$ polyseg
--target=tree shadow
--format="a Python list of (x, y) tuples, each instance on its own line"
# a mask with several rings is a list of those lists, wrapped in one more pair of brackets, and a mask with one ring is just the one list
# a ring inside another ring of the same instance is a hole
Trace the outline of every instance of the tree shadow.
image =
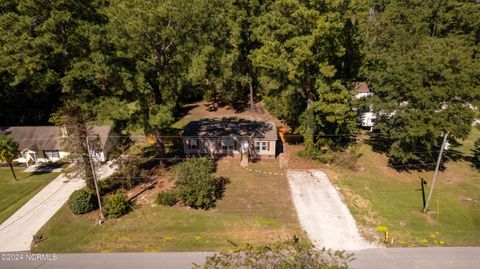
[(217, 183), (215, 191), (215, 197), (217, 200), (221, 200), (223, 198), (226, 187), (230, 182), (230, 181), (228, 178), (224, 177), (219, 177), (216, 179)]
[(188, 115), (190, 111), (200, 106), (196, 104), (186, 104), (188, 105), (181, 106), (178, 110), (176, 114), (176, 118), (177, 120), (182, 118)]
[(199, 136), (210, 137), (215, 137), (219, 138), (224, 137), (244, 137), (263, 138), (269, 135), (277, 135), (273, 125), (267, 122), (261, 121), (254, 121), (246, 119), (241, 119), (234, 117), (225, 117), (221, 119), (217, 119), (207, 118), (191, 122), (187, 124), (184, 130), (184, 136), (201, 137)]
[[(205, 106), (209, 112), (214, 112), (221, 108), (234, 111), (234, 113), (242, 113), (250, 109), (250, 103), (247, 101), (241, 100), (237, 100), (239, 101), (231, 102), (218, 101), (216, 102), (210, 102), (207, 104)], [(258, 111), (254, 109), (253, 113)], [(254, 107), (256, 107), (255, 104)]]
[[(399, 172), (404, 172), (415, 171), (419, 172), (426, 171), (431, 171), (435, 170), (436, 164), (440, 150), (440, 147), (436, 147), (430, 151), (420, 149), (414, 153), (418, 156), (418, 160), (413, 160), (405, 162), (401, 162), (388, 154), (391, 147), (394, 141), (378, 133), (372, 133), (365, 143), (371, 146), (373, 152), (379, 153), (388, 156), (388, 167), (392, 168)], [(453, 149), (452, 145), (449, 150), (444, 150), (444, 155), (439, 167), (440, 172), (445, 170), (445, 164), (449, 161), (457, 161), (465, 158), (464, 157), (461, 152)]]

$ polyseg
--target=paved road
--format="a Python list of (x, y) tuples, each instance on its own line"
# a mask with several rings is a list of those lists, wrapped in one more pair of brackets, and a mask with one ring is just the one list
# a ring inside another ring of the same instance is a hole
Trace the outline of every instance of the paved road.
[[(28, 253), (18, 253), (18, 255), (23, 255), (24, 261), (10, 261), (0, 260), (0, 269), (26, 269), (30, 268), (43, 269), (54, 269), (77, 268), (88, 269), (92, 268), (141, 269), (175, 269), (192, 268), (193, 263), (201, 265), (205, 257), (211, 255), (211, 253), (201, 252), (185, 252), (183, 253), (114, 253), (92, 254), (58, 254), (55, 259), (53, 255), (38, 257), (44, 261), (26, 261)], [(480, 248), (397, 248), (391, 249), (382, 248), (378, 249), (370, 249), (354, 252), (356, 259), (350, 266), (354, 269), (410, 269), (414, 268), (425, 269), (473, 269), (480, 268)], [(4, 253), (1, 258), (5, 259)]]
[[(0, 226), (0, 252), (15, 251), (29, 251), (33, 236), (60, 208), (68, 199), (72, 192), (83, 187), (85, 183), (83, 179), (68, 179), (65, 175), (61, 174), (51, 182), (38, 193), (4, 222)], [(100, 168), (100, 173), (103, 178), (112, 174), (113, 170), (108, 168), (106, 165)]]
[(0, 269), (27, 269), (31, 268), (42, 269), (64, 269), (68, 268), (97, 269), (108, 269), (112, 268), (119, 269), (177, 269), (192, 268), (194, 263), (202, 264), (207, 256), (212, 253), (200, 252), (180, 252), (178, 253), (114, 253), (92, 254), (58, 254), (54, 262), (52, 254), (50, 257), (44, 256), (43, 259), (48, 261), (25, 261), (27, 257), (28, 253), (19, 253), (26, 258), (22, 261), (0, 261)]
[(319, 248), (325, 247), (337, 250), (359, 250), (375, 247), (360, 235), (354, 219), (338, 193), (330, 181), (325, 173), (319, 170), (288, 170), (287, 174), (294, 204), (297, 212), (300, 223), (307, 233), (311, 241)]
[(393, 248), (371, 249), (363, 250), (355, 252), (356, 260), (351, 264), (351, 268), (358, 269), (412, 269), (416, 268), (421, 269), (475, 269), (480, 268), (480, 248), (449, 248), (444, 247), (440, 248)]

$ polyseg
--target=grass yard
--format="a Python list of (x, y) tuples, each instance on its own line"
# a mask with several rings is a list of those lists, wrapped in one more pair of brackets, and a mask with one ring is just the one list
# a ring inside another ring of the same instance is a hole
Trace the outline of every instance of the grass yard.
[(45, 186), (59, 174), (57, 173), (43, 173), (39, 174), (22, 172), (25, 168), (15, 168), (16, 176), (17, 174), (18, 181), (14, 181), (13, 177), (9, 168), (3, 167), (0, 170), (0, 223), (3, 223), (7, 219), (29, 200), (34, 196)]
[[(112, 219), (100, 226), (94, 225), (99, 212), (93, 212), (83, 216), (74, 216), (65, 205), (38, 233), (47, 239), (34, 246), (33, 252), (119, 252), (134, 251), (138, 252), (161, 251), (217, 251), (235, 248), (233, 244), (242, 245), (248, 243), (258, 244), (290, 239), (295, 235), (303, 237), (290, 196), (288, 184), (286, 177), (251, 173), (240, 167), (238, 160), (223, 160), (218, 163), (217, 174), (230, 180), (222, 200), (218, 201), (216, 209), (207, 211), (176, 207), (171, 208), (152, 204), (148, 204), (118, 219)], [(277, 162), (263, 162), (253, 165), (256, 169), (279, 172)]]
[[(371, 239), (380, 234), (374, 230), (377, 225), (387, 226), (394, 239), (394, 246), (418, 246), (435, 245), (458, 246), (480, 246), (480, 170), (473, 168), (469, 162), (462, 161), (456, 162), (447, 162), (445, 171), (439, 173), (436, 187), (431, 200), (430, 207), (431, 212), (427, 215), (421, 213), (422, 203), (420, 188), (420, 177), (424, 178), (429, 182), (425, 189), (427, 194), (432, 178), (433, 172), (399, 172), (387, 166), (387, 158), (382, 154), (374, 153), (368, 145), (362, 145), (359, 151), (363, 154), (358, 163), (360, 171), (352, 171), (335, 167), (324, 167), (340, 189), (351, 211), (364, 234)], [(468, 153), (480, 132), (474, 131), (459, 150)]]
[(472, 128), (472, 130), (468, 138), (462, 142), (460, 146), (456, 148), (459, 151), (463, 154), (467, 156), (471, 156), (472, 154), (472, 150), (474, 147), (474, 143), (478, 140), (480, 139), (480, 127), (476, 127), (478, 128)]

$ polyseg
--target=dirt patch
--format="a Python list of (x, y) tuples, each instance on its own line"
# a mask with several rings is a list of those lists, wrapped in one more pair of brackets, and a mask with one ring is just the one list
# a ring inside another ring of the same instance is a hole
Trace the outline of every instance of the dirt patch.
[(126, 194), (128, 198), (133, 200), (137, 205), (141, 205), (148, 204), (154, 202), (158, 193), (167, 190), (169, 190), (174, 187), (175, 183), (171, 180), (169, 180), (166, 174), (163, 170), (159, 170), (157, 169), (152, 177), (152, 180), (138, 185), (128, 191)]
[(286, 144), (286, 142), (283, 146), (284, 154), (284, 158), (288, 161), (286, 161), (288, 168), (295, 169), (318, 169), (322, 166), (319, 163), (313, 160), (303, 157), (301, 157), (297, 156), (297, 153), (304, 149), (303, 145), (296, 145)]
[(231, 117), (235, 117), (252, 120), (264, 120), (276, 122), (277, 126), (281, 126), (284, 124), (282, 122), (270, 114), (265, 108), (262, 102), (259, 102), (254, 105), (257, 107), (257, 112), (248, 110), (248, 108), (243, 111), (236, 110), (229, 106), (218, 107), (216, 110), (211, 110), (211, 102), (203, 101), (195, 103), (184, 106), (184, 110), (187, 111), (184, 117), (188, 119), (213, 118)]
[(480, 201), (470, 198), (466, 197), (461, 197), (460, 200), (462, 203), (473, 206), (476, 206), (480, 205)]

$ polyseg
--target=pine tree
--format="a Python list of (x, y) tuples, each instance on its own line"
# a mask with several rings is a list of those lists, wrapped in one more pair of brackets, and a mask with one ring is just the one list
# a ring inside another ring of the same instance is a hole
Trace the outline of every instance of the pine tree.
[[(402, 163), (414, 161), (429, 162), (434, 161), (441, 143), (441, 134), (448, 131), (450, 140), (464, 139), (470, 131), (474, 115), (472, 107), (480, 98), (480, 63), (478, 53), (478, 39), (479, 27), (467, 19), (463, 24), (452, 24), (451, 18), (457, 16), (466, 6), (480, 11), (480, 5), (455, 1), (437, 1), (437, 4), (421, 1), (406, 5), (401, 1), (392, 1), (384, 7), (384, 12), (372, 12), (367, 24), (368, 39), (365, 48), (366, 59), (365, 74), (375, 94), (373, 105), (379, 116), (377, 126), (390, 140), (388, 154), (393, 162)], [(461, 22), (465, 17), (459, 16)]]
[(351, 108), (348, 88), (349, 82), (346, 78), (351, 71), (344, 70), (345, 66), (346, 45), (344, 34), (347, 23), (347, 11), (352, 11), (352, 7), (346, 7), (339, 3), (326, 2), (321, 4), (316, 1), (281, 0), (274, 3), (269, 11), (259, 19), (257, 28), (254, 33), (262, 45), (252, 53), (252, 60), (255, 66), (261, 71), (259, 80), (266, 95), (264, 98), (269, 109), (278, 117), (295, 126), (300, 126), (299, 130), (305, 141), (306, 152), (313, 157), (330, 150), (337, 150), (342, 148), (350, 141), (348, 135), (355, 133), (357, 122), (355, 113)]

